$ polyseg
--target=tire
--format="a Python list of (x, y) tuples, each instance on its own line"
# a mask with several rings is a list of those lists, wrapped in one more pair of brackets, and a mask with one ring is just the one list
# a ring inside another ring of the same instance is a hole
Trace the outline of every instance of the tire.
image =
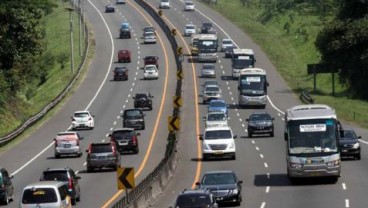
[(208, 157), (204, 154), (202, 156), (202, 161), (208, 161)]
[(87, 172), (89, 173), (93, 171), (93, 168), (87, 166)]
[(253, 137), (253, 135), (249, 130), (248, 132), (248, 137), (251, 138)]
[(235, 153), (233, 154), (231, 159), (234, 160), (236, 160), (236, 154)]
[(139, 152), (139, 147), (136, 147), (134, 151), (135, 154), (138, 154)]
[(273, 130), (270, 134), (270, 137), (274, 137), (274, 133)]
[(76, 205), (76, 198), (71, 198), (71, 203), (72, 205)]
[(149, 108), (151, 111), (153, 109), (152, 105), (150, 105)]
[(10, 200), (6, 193), (5, 192), (6, 196), (5, 197), (1, 202), (2, 205), (8, 205), (10, 201)]
[(80, 202), (80, 192), (78, 196), (76, 199), (77, 202)]
[(54, 157), (56, 158), (60, 158), (60, 155), (59, 154), (55, 154)]
[(145, 124), (143, 124), (141, 128), (143, 131), (145, 128)]
[(84, 154), (81, 152), (80, 153), (79, 152), (77, 156), (80, 157)]
[(361, 160), (361, 154), (360, 153), (355, 156), (356, 160)]

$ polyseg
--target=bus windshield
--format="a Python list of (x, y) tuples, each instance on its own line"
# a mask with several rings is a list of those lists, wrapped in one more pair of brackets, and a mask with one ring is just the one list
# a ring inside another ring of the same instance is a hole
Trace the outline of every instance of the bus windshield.
[(215, 40), (199, 40), (198, 42), (198, 46), (200, 49), (204, 49), (206, 50), (210, 49), (217, 50), (217, 41)]
[(306, 120), (293, 120), (288, 122), (287, 127), (287, 132), (289, 136), (289, 142), (288, 142), (290, 154), (314, 153), (327, 152), (334, 152), (334, 153), (338, 151), (337, 143), (338, 137), (338, 132), (336, 126), (336, 121), (333, 119), (310, 119)]
[(240, 86), (239, 84), (241, 95), (247, 95), (262, 94), (266, 94), (267, 92), (267, 85), (266, 76), (264, 75), (241, 75), (240, 80)]

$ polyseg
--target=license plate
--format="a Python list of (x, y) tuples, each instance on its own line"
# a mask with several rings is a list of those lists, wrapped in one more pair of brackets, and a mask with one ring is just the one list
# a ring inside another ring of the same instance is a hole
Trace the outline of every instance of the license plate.
[(342, 152), (349, 152), (346, 150), (342, 150)]
[(71, 146), (71, 144), (64, 144), (63, 147), (66, 148), (70, 148)]
[(107, 157), (103, 156), (100, 156), (97, 158), (101, 159), (105, 159)]
[(123, 146), (129, 144), (126, 142), (118, 142), (120, 143), (118, 144)]
[(223, 154), (223, 151), (215, 151), (214, 154)]

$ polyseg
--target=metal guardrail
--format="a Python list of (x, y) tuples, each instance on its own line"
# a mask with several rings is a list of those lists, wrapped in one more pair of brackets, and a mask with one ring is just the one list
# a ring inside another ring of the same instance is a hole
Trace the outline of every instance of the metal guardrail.
[[(116, 208), (126, 208), (131, 206), (136, 207), (148, 206), (150, 199), (154, 198), (154, 195), (158, 192), (163, 189), (165, 179), (167, 183), (168, 175), (172, 172), (175, 165), (176, 159), (176, 148), (177, 136), (176, 132), (171, 132), (168, 136), (168, 142), (166, 148), (165, 156), (154, 170), (133, 189), (127, 192), (128, 194), (124, 196), (117, 202), (111, 207)], [(177, 70), (182, 70), (182, 65), (177, 52), (178, 45), (175, 39), (172, 35), (171, 31), (169, 27), (155, 10), (143, 0), (135, 0), (137, 4), (138, 4), (149, 13), (152, 17), (160, 26), (164, 32), (168, 39), (171, 45), (176, 58)], [(177, 83), (175, 95), (180, 97), (182, 93), (182, 80), (178, 80)], [(180, 112), (179, 108), (174, 108), (173, 113), (173, 117), (180, 117)]]
[(300, 97), (302, 101), (307, 103), (312, 104), (314, 103), (314, 100), (308, 91), (304, 90), (302, 90)]
[(86, 29), (85, 35), (86, 33), (85, 44), (85, 51), (82, 58), (83, 62), (79, 65), (78, 71), (74, 76), (74, 77), (59, 95), (39, 112), (35, 115), (30, 118), (22, 124), (15, 130), (9, 134), (3, 137), (0, 137), (0, 146), (4, 146), (4, 145), (18, 136), (22, 133), (28, 128), (38, 121), (47, 113), (57, 105), (67, 94), (75, 83), (79, 77), (82, 69), (86, 62), (86, 55), (88, 54), (89, 50), (89, 39), (88, 28), (86, 25), (85, 31)]

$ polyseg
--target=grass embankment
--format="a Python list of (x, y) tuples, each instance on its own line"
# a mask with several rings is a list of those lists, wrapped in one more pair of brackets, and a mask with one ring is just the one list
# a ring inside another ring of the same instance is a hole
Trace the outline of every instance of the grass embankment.
[[(295, 93), (299, 94), (303, 88), (313, 92), (313, 75), (307, 75), (307, 64), (319, 62), (320, 56), (314, 45), (315, 38), (328, 20), (333, 18), (333, 13), (329, 15), (324, 16), (323, 19), (319, 16), (307, 11), (301, 12), (304, 8), (291, 7), (282, 14), (278, 13), (269, 13), (265, 12), (266, 6), (259, 4), (263, 1), (251, 1), (252, 3), (242, 6), (240, 0), (217, 0), (218, 4), (210, 6), (214, 9), (230, 20), (247, 33), (267, 54), (278, 71)], [(316, 103), (323, 103), (334, 107), (337, 111), (339, 118), (347, 121), (354, 122), (364, 127), (368, 127), (368, 102), (349, 98), (349, 93), (344, 86), (338, 83), (338, 76), (335, 74), (335, 96), (332, 96), (332, 78), (331, 74), (317, 74), (317, 92), (312, 95)]]
[[(4, 113), (0, 115), (0, 136), (3, 136), (12, 131), (33, 115), (37, 113), (58, 96), (67, 85), (76, 73), (81, 62), (81, 57), (79, 51), (79, 27), (77, 13), (73, 11), (73, 16), (74, 34), (73, 38), (74, 42), (74, 73), (71, 72), (70, 51), (70, 23), (69, 12), (65, 9), (71, 6), (69, 3), (59, 3), (52, 13), (44, 18), (46, 38), (45, 40), (47, 44), (45, 54), (50, 54), (55, 60), (54, 64), (49, 69), (46, 82), (39, 86), (30, 82), (22, 92), (14, 96), (13, 103), (9, 103), (5, 108)], [(82, 46), (81, 50), (84, 51), (85, 44), (84, 44), (82, 35)], [(60, 59), (64, 59), (64, 66), (63, 68)]]

